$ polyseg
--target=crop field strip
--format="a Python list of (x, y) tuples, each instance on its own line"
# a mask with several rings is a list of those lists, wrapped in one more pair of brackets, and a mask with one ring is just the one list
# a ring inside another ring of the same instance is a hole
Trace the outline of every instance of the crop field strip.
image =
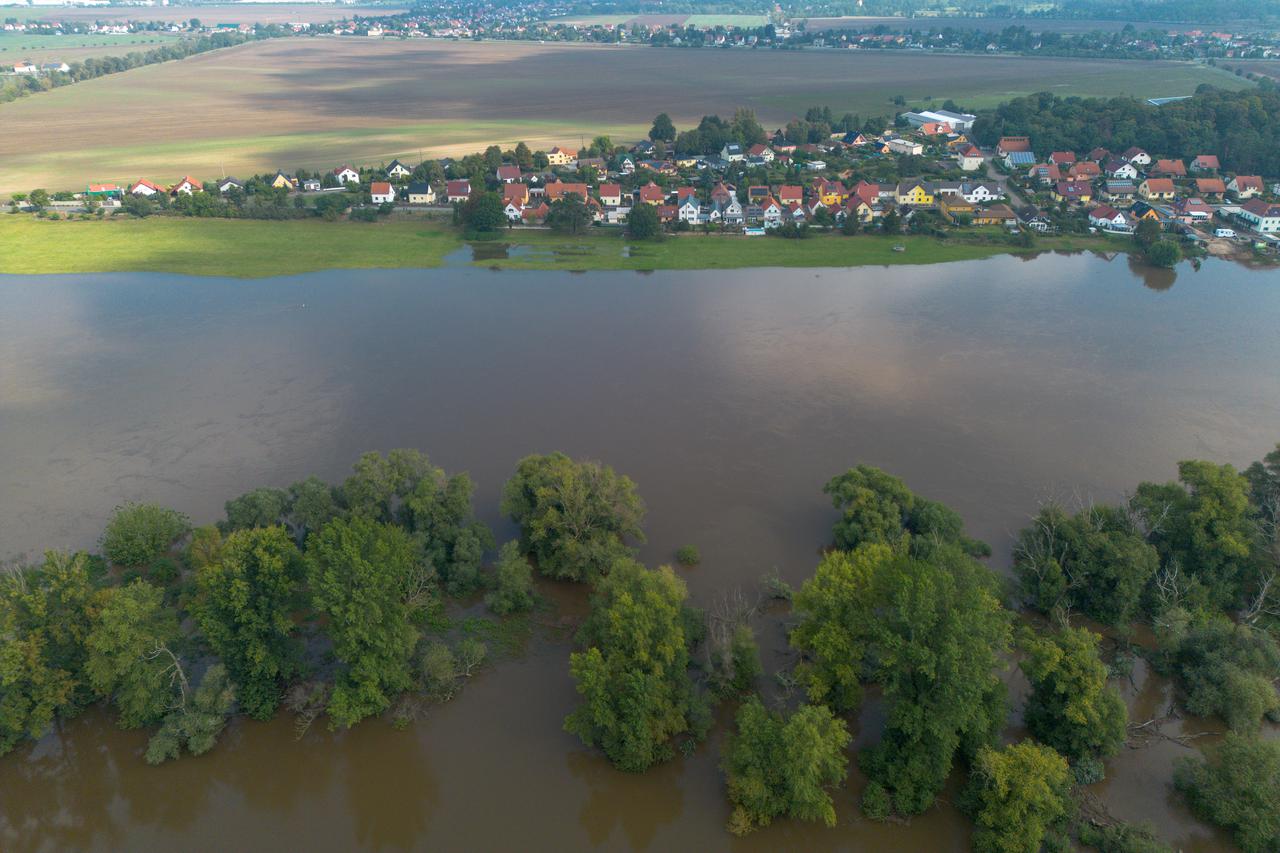
[[(894, 112), (892, 97), (901, 94), (914, 104), (951, 98), (970, 107), (984, 107), (1034, 91), (1105, 96), (1126, 93), (1142, 97), (1187, 94), (1204, 81), (1232, 88), (1250, 85), (1227, 72), (1197, 64), (889, 53), (716, 51), (500, 42), (397, 41), (323, 37), (260, 42), (116, 74), (0, 105), (0, 122), (9, 132), (0, 137), (0, 192), (78, 186), (88, 181), (168, 180), (189, 173), (207, 177), (303, 167), (469, 153), (490, 144), (573, 145), (604, 132), (626, 141), (643, 135), (653, 114), (665, 111), (685, 127), (708, 111), (728, 115), (739, 105), (754, 108), (767, 127), (779, 126), (814, 103), (867, 116)], [(39, 137), (43, 145), (33, 149), (25, 140)]]

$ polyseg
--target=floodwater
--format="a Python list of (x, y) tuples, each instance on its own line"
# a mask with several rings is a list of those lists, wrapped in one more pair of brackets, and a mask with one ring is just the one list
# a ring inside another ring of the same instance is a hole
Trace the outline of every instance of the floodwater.
[[(827, 478), (861, 461), (883, 467), (964, 514), (971, 533), (993, 543), (995, 570), (1007, 568), (1010, 537), (1046, 497), (1116, 500), (1141, 480), (1172, 478), (1177, 459), (1200, 457), (1246, 465), (1280, 440), (1280, 274), (1211, 261), (1170, 281), (1116, 260), (1080, 255), (890, 268), (630, 274), (501, 273), (480, 269), (340, 271), (254, 282), (160, 275), (0, 277), (0, 557), (34, 556), (47, 547), (92, 547), (113, 505), (128, 498), (161, 501), (208, 523), (226, 499), (256, 485), (283, 485), (312, 473), (337, 481), (362, 450), (418, 446), (447, 470), (472, 472), (480, 515), (505, 539), (515, 531), (496, 514), (500, 487), (521, 455), (554, 449), (603, 460), (635, 478), (649, 506), (645, 561), (668, 562), (679, 544), (698, 544), (704, 564), (683, 572), (696, 604), (774, 570), (795, 585), (811, 574), (834, 517), (820, 490)], [(152, 769), (140, 758), (146, 734), (118, 731), (104, 713), (92, 712), (0, 761), (0, 848), (7, 850), (296, 850), (307, 849), (968, 850), (968, 824), (947, 801), (903, 827), (860, 820), (854, 803), (863, 783), (856, 770), (836, 796), (840, 822), (834, 830), (786, 821), (739, 841), (722, 830), (728, 812), (717, 767), (719, 731), (696, 753), (639, 776), (618, 773), (560, 729), (574, 702), (565, 641), (537, 636), (521, 656), (498, 663), (403, 732), (375, 719), (341, 735), (316, 727), (295, 742), (290, 720), (234, 723), (212, 754)], [(1186, 814), (1168, 785), (1171, 762), (1191, 749), (1163, 741), (1119, 756), (1098, 791), (1118, 817), (1149, 820), (1185, 851), (1223, 850), (1226, 840)], [(1168, 686), (1138, 667), (1128, 695), (1136, 719), (1168, 706)], [(785, 659), (784, 613), (770, 612), (756, 626), (769, 659)], [(853, 727), (859, 744), (875, 741), (881, 713), (872, 701)], [(568, 610), (581, 609), (581, 590), (553, 589)]]

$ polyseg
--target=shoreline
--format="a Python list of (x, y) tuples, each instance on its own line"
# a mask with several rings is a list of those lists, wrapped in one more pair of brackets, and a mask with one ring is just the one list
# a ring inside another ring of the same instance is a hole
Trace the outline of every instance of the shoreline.
[(451, 256), (470, 247), (474, 255), (460, 265), (501, 270), (634, 271), (768, 268), (848, 268), (864, 266), (919, 265), (983, 259), (999, 255), (1032, 255), (1047, 251), (1129, 252), (1129, 241), (1094, 235), (1038, 237), (1032, 247), (1014, 246), (1000, 233), (982, 231), (945, 238), (918, 235), (820, 234), (804, 239), (687, 233), (641, 243), (626, 240), (621, 232), (597, 229), (576, 236), (539, 229), (513, 229), (488, 241), (468, 242), (452, 227), (423, 219), (396, 219), (375, 223), (310, 220), (240, 220), (153, 216), (145, 219), (44, 221), (20, 215), (0, 215), (0, 274), (23, 275), (155, 272), (251, 279), (342, 269), (434, 269), (454, 263)]

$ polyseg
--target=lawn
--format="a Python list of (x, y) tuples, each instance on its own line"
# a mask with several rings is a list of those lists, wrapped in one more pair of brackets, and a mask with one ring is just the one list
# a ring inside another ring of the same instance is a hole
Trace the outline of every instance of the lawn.
[(1196, 64), (836, 51), (717, 51), (713, 59), (703, 51), (643, 47), (487, 42), (482, 43), (321, 38), (289, 38), (256, 43), (113, 75), (0, 105), (0, 195), (19, 190), (73, 188), (90, 181), (172, 180), (188, 172), (199, 177), (364, 163), (468, 153), (491, 143), (509, 146), (522, 139), (535, 147), (577, 144), (602, 132), (621, 142), (642, 137), (653, 115), (666, 111), (683, 127), (707, 113), (730, 114), (740, 104), (754, 108), (767, 126), (775, 128), (813, 104), (869, 115), (891, 113), (898, 93), (915, 104), (952, 98), (963, 104), (987, 105), (1036, 90), (1095, 95), (1128, 93), (1144, 97), (1189, 93), (1201, 81), (1232, 87), (1248, 84), (1223, 71)]
[(445, 255), (463, 245), (452, 231), (420, 222), (393, 221), (373, 224), (314, 220), (269, 222), (238, 220), (174, 218), (123, 219), (103, 221), (43, 221), (24, 215), (0, 215), (0, 273), (26, 274), (143, 271), (254, 278), (340, 268), (431, 267), (440, 265)]
[[(342, 268), (425, 268), (441, 266), (446, 256), (465, 245), (453, 229), (439, 223), (398, 219), (374, 224), (319, 221), (259, 221), (157, 217), (140, 220), (122, 217), (103, 221), (44, 221), (25, 215), (0, 215), (0, 273), (27, 274), (146, 271), (254, 278)], [(924, 264), (979, 259), (1020, 250), (1002, 242), (987, 242), (977, 235), (942, 241), (920, 236), (820, 235), (806, 240), (695, 234), (673, 236), (656, 243), (631, 243), (618, 231), (592, 230), (576, 237), (542, 230), (513, 230), (497, 241), (475, 244), (473, 265), (506, 269), (551, 270), (675, 270), (763, 267), (846, 267), (868, 265)], [(1059, 250), (1118, 249), (1100, 238), (1037, 240), (1037, 248)]]

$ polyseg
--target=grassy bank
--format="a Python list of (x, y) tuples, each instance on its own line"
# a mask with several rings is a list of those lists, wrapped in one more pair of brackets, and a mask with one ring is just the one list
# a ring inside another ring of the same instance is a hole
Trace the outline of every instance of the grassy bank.
[[(818, 235), (805, 240), (694, 234), (669, 236), (661, 242), (634, 244), (615, 232), (593, 232), (577, 238), (545, 231), (513, 232), (507, 245), (486, 245), (478, 250), (476, 263), (506, 269), (608, 269), (633, 270), (730, 269), (752, 267), (842, 267), (872, 265), (924, 264), (980, 259), (1024, 250), (987, 235), (963, 234), (944, 240), (924, 236)], [(1071, 251), (1092, 249), (1113, 250), (1123, 247), (1102, 237), (1038, 239), (1035, 248)]]
[(290, 221), (260, 221), (155, 217), (101, 221), (45, 221), (22, 215), (0, 215), (0, 272), (17, 274), (140, 271), (255, 278), (337, 268), (376, 268), (431, 267), (440, 265), (444, 256), (463, 245), (453, 231), (424, 223), (398, 221), (373, 224), (314, 220)]
[[(346, 268), (427, 268), (440, 266), (445, 256), (465, 245), (452, 228), (433, 222), (397, 220), (375, 223), (304, 221), (258, 221), (159, 217), (97, 221), (46, 221), (23, 215), (1, 215), (0, 222), (0, 273), (25, 274), (145, 271), (253, 278)], [(974, 233), (949, 238), (819, 235), (805, 240), (694, 234), (671, 236), (659, 242), (633, 244), (617, 231), (593, 231), (577, 237), (538, 230), (521, 230), (505, 233), (499, 240), (476, 244), (474, 265), (507, 269), (542, 270), (680, 270), (761, 267), (844, 267), (868, 265), (926, 264), (979, 259), (1026, 250)], [(1037, 239), (1036, 250), (1123, 250), (1128, 242), (1096, 237)]]

